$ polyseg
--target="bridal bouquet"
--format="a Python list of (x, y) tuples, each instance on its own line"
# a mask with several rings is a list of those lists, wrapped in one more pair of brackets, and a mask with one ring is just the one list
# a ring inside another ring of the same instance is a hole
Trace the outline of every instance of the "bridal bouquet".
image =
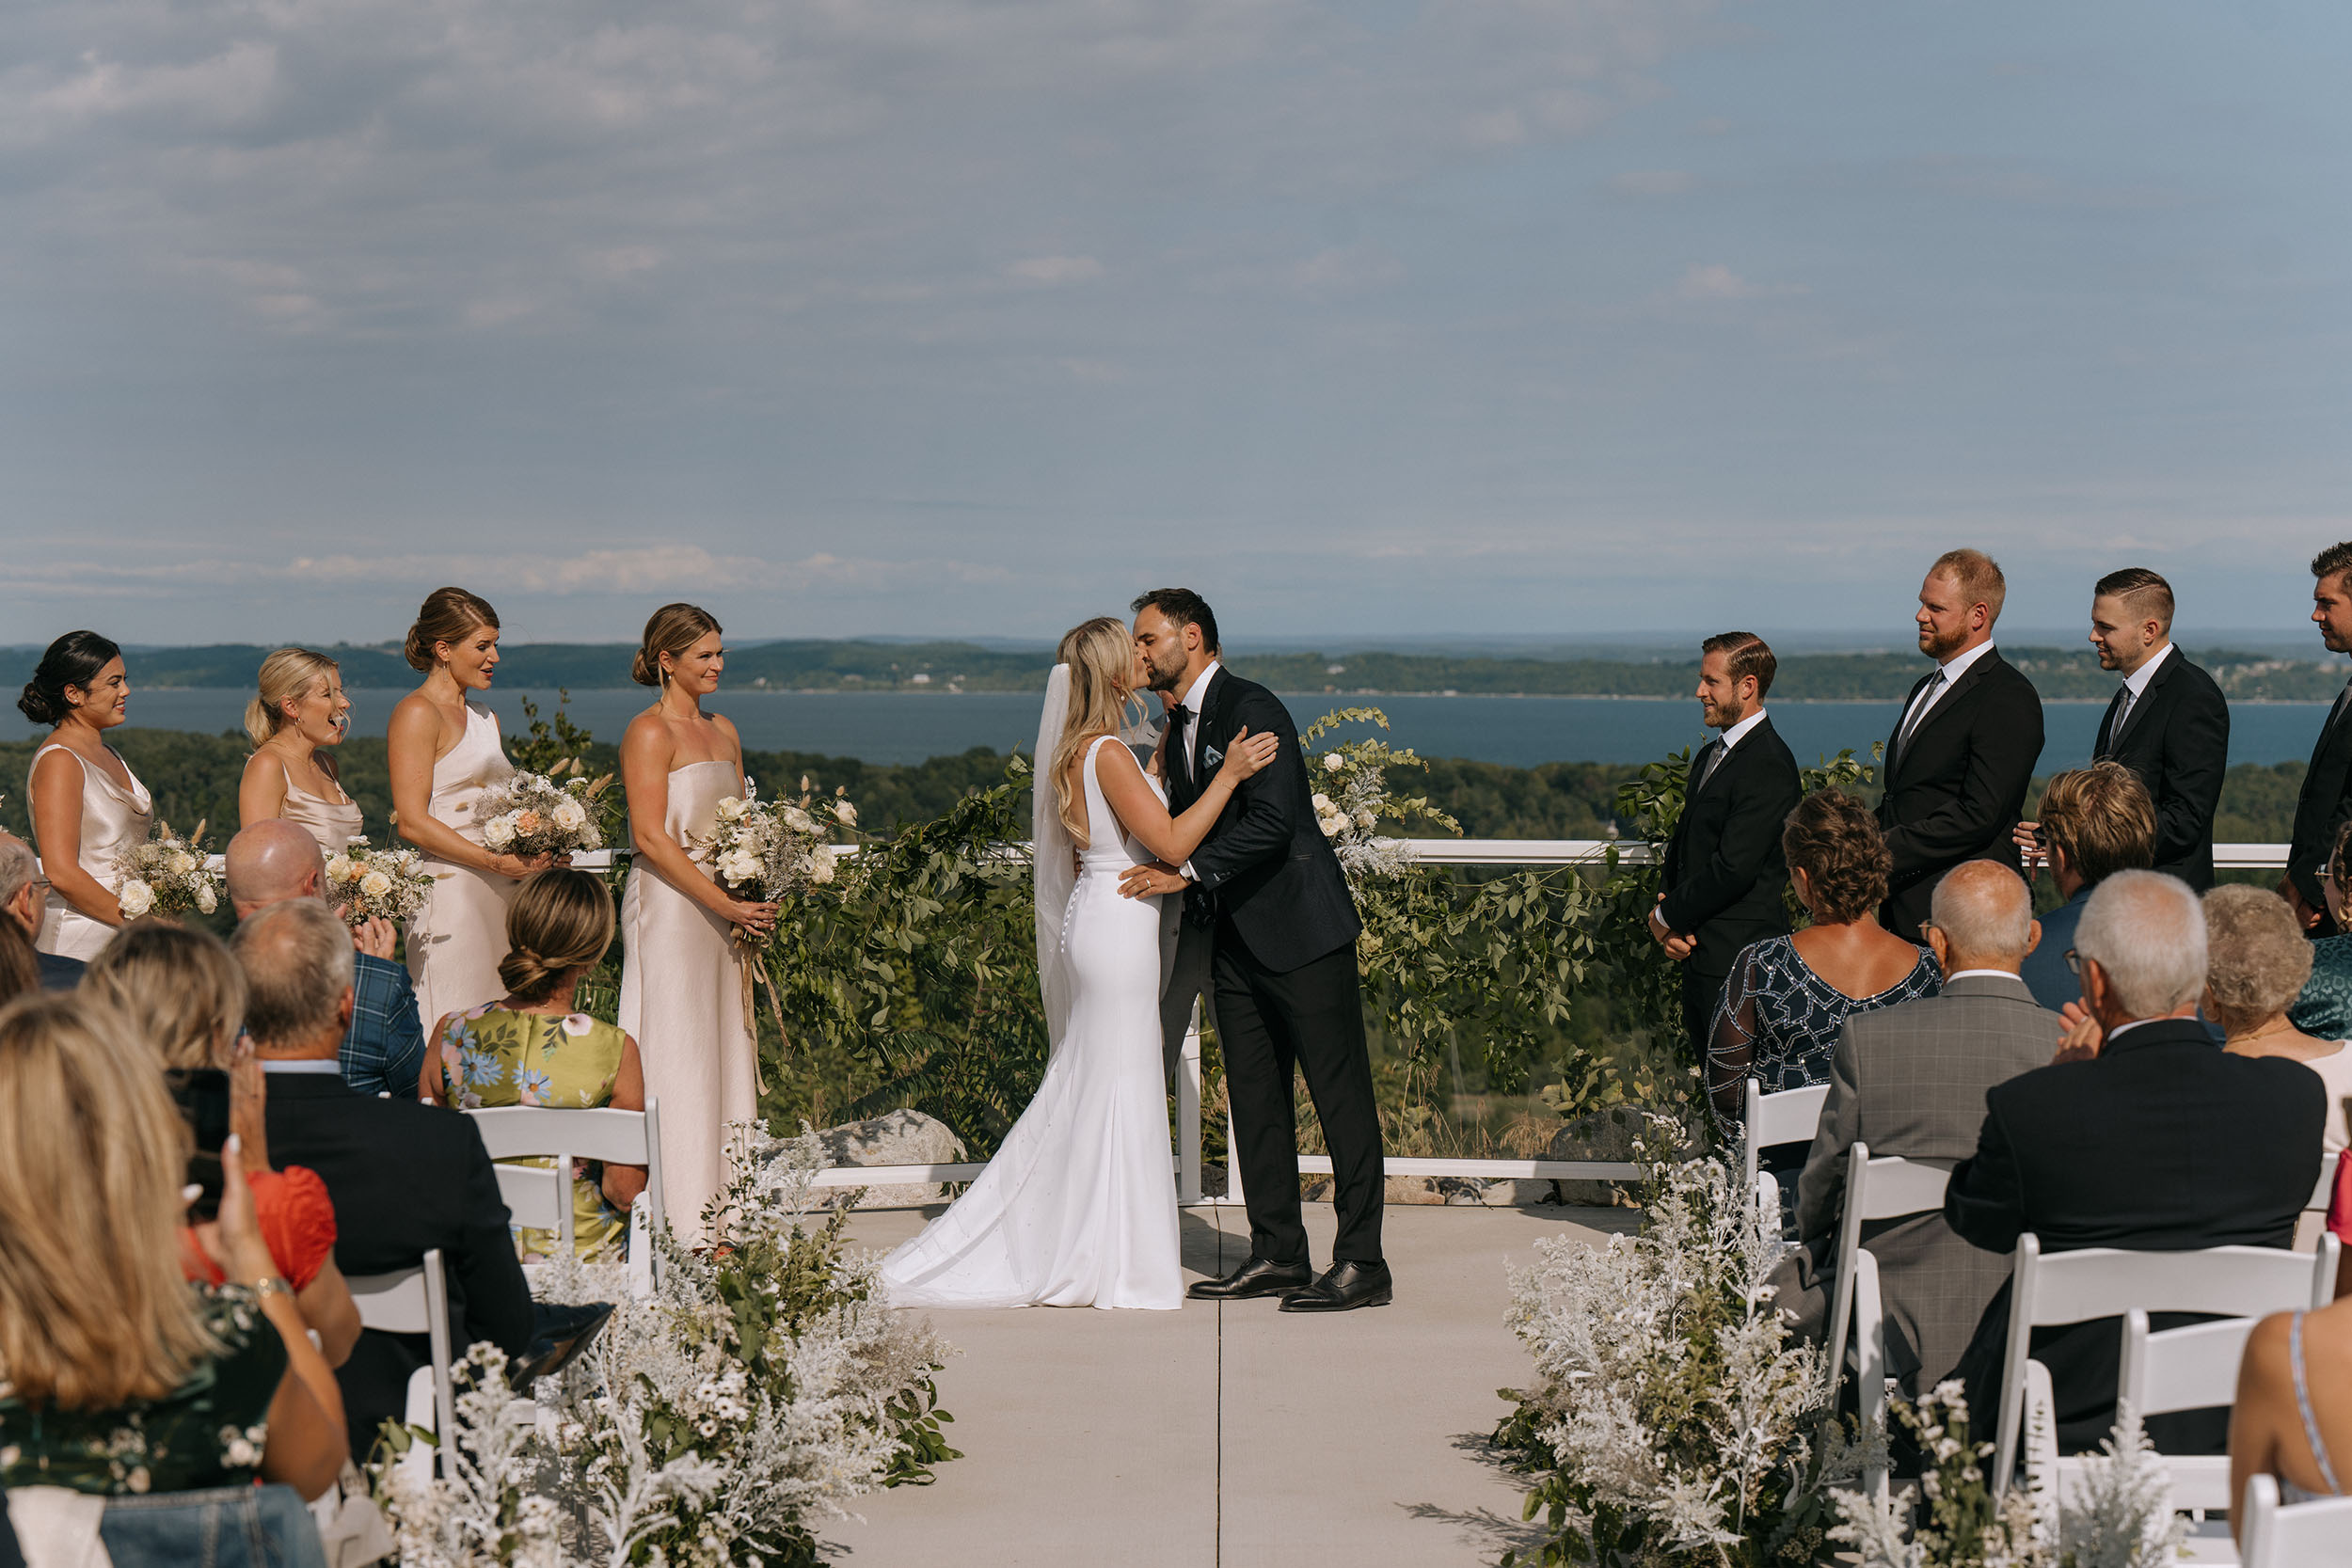
[(485, 847), (498, 853), (530, 857), (598, 849), (604, 846), (595, 803), (611, 782), (610, 775), (592, 781), (579, 776), (561, 786), (543, 774), (519, 770), (485, 790), (475, 810)]
[(135, 919), (148, 914), (177, 915), (192, 911), (208, 915), (216, 910), (221, 881), (219, 875), (208, 869), (202, 845), (203, 824), (184, 839), (173, 833), (167, 823), (158, 821), (149, 840), (119, 854), (115, 866), (123, 879), (117, 895), (125, 919)]
[(833, 882), (836, 874), (837, 849), (828, 840), (834, 828), (855, 829), (858, 813), (840, 786), (830, 800), (814, 798), (804, 777), (800, 801), (759, 802), (751, 793), (720, 800), (713, 832), (692, 846), (706, 856), (719, 883), (739, 898), (768, 902), (790, 893)]
[(358, 926), (374, 918), (401, 924), (414, 917), (422, 908), (435, 882), (418, 851), (405, 847), (376, 849), (360, 838), (325, 863), (328, 899), (348, 925)]

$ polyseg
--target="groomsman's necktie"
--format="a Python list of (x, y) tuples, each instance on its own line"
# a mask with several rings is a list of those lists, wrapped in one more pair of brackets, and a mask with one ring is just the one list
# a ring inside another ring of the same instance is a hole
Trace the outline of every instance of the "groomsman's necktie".
[(2322, 735), (2323, 742), (2329, 736), (2344, 715), (2348, 702), (2352, 702), (2352, 681), (2347, 681), (2345, 688), (2340, 693), (2323, 728)]
[(1727, 749), (1723, 740), (1719, 737), (1706, 748), (1701, 757), (1696, 781), (1691, 787), (1690, 793), (1694, 795), (1704, 788)]
[(2124, 684), (2113, 704), (2107, 728), (2107, 744), (2111, 750), (2119, 741), (2136, 702), (2136, 697), (2129, 684)]
[(1907, 747), (1914, 734), (1947, 683), (1946, 673), (1939, 668), (1907, 718), (1898, 738), (1898, 751)]

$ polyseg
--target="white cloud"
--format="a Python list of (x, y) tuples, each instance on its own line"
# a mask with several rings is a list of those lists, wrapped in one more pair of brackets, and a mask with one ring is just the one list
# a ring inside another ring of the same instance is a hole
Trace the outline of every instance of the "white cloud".
[(1724, 263), (1691, 264), (1677, 284), (1674, 293), (1681, 299), (1694, 301), (1720, 301), (1747, 300), (1800, 294), (1806, 292), (1802, 285), (1788, 284), (1769, 285), (1753, 282)]
[(1091, 256), (1049, 255), (1017, 261), (1007, 269), (1008, 276), (1021, 281), (1047, 285), (1057, 285), (1093, 280), (1102, 277), (1104, 272), (1101, 262)]

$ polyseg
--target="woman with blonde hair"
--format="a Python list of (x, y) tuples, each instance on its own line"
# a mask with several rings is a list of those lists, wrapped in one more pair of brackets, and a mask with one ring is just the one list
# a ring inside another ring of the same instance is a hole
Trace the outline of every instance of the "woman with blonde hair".
[(485, 600), (458, 587), (443, 587), (427, 595), (405, 642), (405, 658), (426, 678), (393, 708), (388, 731), (387, 756), (397, 832), (423, 852), (436, 882), (422, 911), (408, 924), (406, 956), (421, 1019), (434, 1020), (498, 997), (506, 912), (520, 880), (552, 863), (552, 858), (495, 852), (484, 845), (473, 809), (485, 789), (513, 774), (495, 715), (468, 694), (489, 689), (499, 659), (497, 613)]
[(245, 768), (239, 789), (240, 826), (281, 816), (305, 828), (318, 840), (324, 857), (337, 856), (365, 830), (361, 810), (340, 784), (339, 769), (326, 752), (347, 737), (351, 704), (342, 688), (339, 663), (324, 655), (295, 646), (270, 653), (259, 668), (257, 695), (248, 702), (244, 724), (256, 748)]
[(211, 1540), (223, 1564), (262, 1561), (261, 1536), (278, 1562), (319, 1563), (317, 1538), (298, 1501), (258, 1479), (315, 1497), (331, 1485), (347, 1455), (342, 1396), (257, 1228), (237, 1142), (226, 1146), (218, 1219), (196, 1227), (193, 1240), (230, 1281), (217, 1290), (188, 1286), (182, 1275), (183, 1183), (191, 1141), (148, 1051), (108, 1009), (72, 995), (24, 996), (0, 1011), (0, 1485), (61, 1487), (120, 1500), (106, 1507), (100, 1536), (116, 1562), (195, 1560), (194, 1543)]
[[(646, 1100), (637, 1043), (627, 1031), (576, 1011), (580, 982), (605, 958), (616, 928), (612, 901), (600, 878), (584, 871), (554, 866), (525, 880), (508, 912), (507, 949), (500, 969), (508, 992), (501, 1000), (442, 1020), (418, 1085), (421, 1099), (467, 1109), (513, 1105), (643, 1110)], [(625, 1247), (628, 1211), (648, 1179), (645, 1167), (606, 1164), (595, 1180), (577, 1170), (572, 1175), (575, 1250), (583, 1259), (618, 1256)], [(523, 1227), (516, 1234), (523, 1261), (545, 1261), (557, 1243), (554, 1232)], [(538, 1156), (503, 1162), (547, 1167), (551, 1159)]]
[(945, 1214), (884, 1259), (881, 1277), (894, 1306), (989, 1307), (1041, 1305), (1175, 1309), (1184, 1297), (1158, 1020), (1160, 916), (1156, 898), (1122, 896), (1120, 879), (1132, 867), (1159, 861), (1181, 865), (1198, 849), (1240, 784), (1276, 759), (1278, 737), (1239, 733), (1199, 802), (1172, 820), (1163, 792), (1117, 736), (1142, 677), (1125, 624), (1105, 616), (1083, 624), (1062, 638), (1041, 720), (1033, 819), (1040, 976), (1052, 1054), (1041, 1087), (980, 1177)]
[[(332, 1255), (337, 1234), (333, 1204), (322, 1179), (304, 1166), (274, 1170), (268, 1161), (265, 1126), (266, 1079), (247, 1042), (241, 1039), (246, 996), (243, 973), (220, 941), (202, 929), (148, 918), (126, 927), (91, 963), (78, 988), (83, 998), (107, 1007), (155, 1052), (165, 1071), (181, 1082), (195, 1071), (218, 1070), (229, 1073), (231, 1126), (239, 1133), (258, 1222), (278, 1271), (294, 1288), (307, 1323), (318, 1332), (329, 1365), (342, 1366), (361, 1332), (358, 1311)], [(219, 1269), (191, 1258), (190, 1275), (218, 1284)]]
[(722, 628), (708, 611), (674, 602), (650, 616), (632, 664), (632, 679), (657, 691), (657, 701), (629, 722), (619, 750), (634, 855), (621, 908), (624, 945), (618, 1022), (644, 1051), (644, 1087), (660, 1104), (664, 1139), (664, 1197), (668, 1222), (685, 1238), (698, 1233), (703, 1208), (723, 1184), (726, 1124), (756, 1118), (756, 1041), (745, 1015), (747, 943), (764, 941), (774, 929), (778, 911), (772, 902), (737, 898), (716, 881), (707, 856), (722, 800), (747, 795), (740, 738), (731, 721), (702, 706), (719, 689), (725, 660)]

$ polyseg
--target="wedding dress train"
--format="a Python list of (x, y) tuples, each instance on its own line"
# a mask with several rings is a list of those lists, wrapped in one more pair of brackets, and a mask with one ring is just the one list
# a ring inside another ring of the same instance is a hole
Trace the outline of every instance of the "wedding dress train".
[[(1158, 1018), (1160, 913), (1157, 898), (1130, 899), (1118, 891), (1121, 872), (1152, 857), (1123, 835), (1100, 789), (1095, 764), (1108, 736), (1091, 746), (1082, 767), (1089, 843), (1071, 881), (1071, 840), (1057, 829), (1050, 782), (1037, 781), (1041, 971), (1053, 1049), (1041, 1086), (980, 1177), (947, 1212), (883, 1260), (882, 1278), (891, 1306), (943, 1307), (1005, 1307), (1032, 1305), (1174, 1309), (1184, 1296)], [(1047, 704), (1049, 732), (1058, 730), (1057, 694), (1066, 689), (1067, 672), (1058, 670)], [(1038, 755), (1054, 754), (1042, 736)]]

